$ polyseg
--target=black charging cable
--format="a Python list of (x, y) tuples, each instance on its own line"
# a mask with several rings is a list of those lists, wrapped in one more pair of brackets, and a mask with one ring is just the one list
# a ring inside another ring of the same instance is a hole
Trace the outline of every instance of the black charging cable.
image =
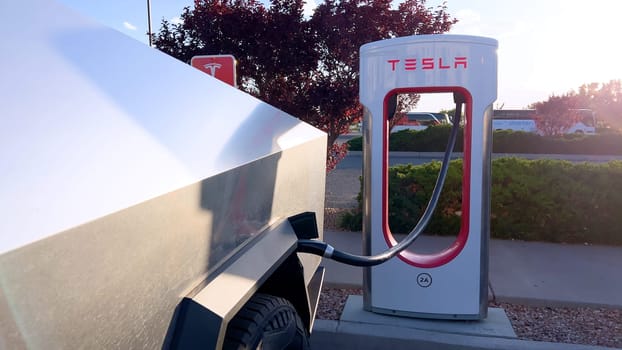
[(394, 246), (379, 254), (372, 256), (365, 256), (352, 254), (338, 250), (323, 241), (307, 239), (298, 240), (297, 251), (322, 256), (345, 264), (362, 267), (379, 265), (395, 256), (404, 250), (409, 246), (417, 239), (427, 226), (438, 203), (446, 177), (452, 153), (460, 127), (460, 123), (464, 98), (461, 94), (454, 93), (454, 100), (456, 104), (456, 110), (453, 120), (453, 124), (447, 146), (444, 155), (441, 168), (430, 199), (423, 214), (413, 229), (404, 239)]

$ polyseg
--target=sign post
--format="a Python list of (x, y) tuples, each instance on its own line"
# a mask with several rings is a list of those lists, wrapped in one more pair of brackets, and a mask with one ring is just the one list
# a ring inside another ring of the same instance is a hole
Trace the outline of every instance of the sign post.
[(235, 87), (237, 87), (236, 76), (236, 63), (235, 58), (231, 55), (205, 55), (201, 56), (194, 56), (191, 60), (191, 66), (192, 66), (222, 81)]

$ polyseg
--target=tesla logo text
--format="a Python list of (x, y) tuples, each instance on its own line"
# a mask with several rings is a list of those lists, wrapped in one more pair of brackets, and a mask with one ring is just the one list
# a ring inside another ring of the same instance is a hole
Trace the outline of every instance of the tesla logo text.
[(446, 69), (456, 69), (460, 68), (467, 69), (467, 57), (455, 57), (452, 59), (436, 58), (428, 57), (426, 58), (407, 58), (403, 60), (397, 59), (391, 59), (387, 60), (391, 68), (391, 71), (395, 71), (398, 69), (402, 69), (406, 71), (411, 71), (419, 69), (423, 70)]
[(216, 70), (222, 67), (222, 65), (218, 63), (209, 63), (202, 66), (205, 68), (206, 72), (212, 76), (215, 76), (216, 72)]

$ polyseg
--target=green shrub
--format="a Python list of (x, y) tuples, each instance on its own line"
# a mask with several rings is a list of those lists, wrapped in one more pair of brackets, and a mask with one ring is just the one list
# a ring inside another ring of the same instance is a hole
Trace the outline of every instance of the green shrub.
[[(393, 233), (408, 233), (416, 224), (426, 207), (433, 190), (440, 165), (440, 162), (436, 161), (417, 166), (406, 165), (389, 168), (389, 225)], [(444, 195), (440, 198), (437, 208), (446, 208), (442, 210), (436, 210), (425, 233), (435, 233), (440, 235), (453, 234), (457, 233), (460, 223), (460, 218), (454, 210), (455, 206), (452, 202), (461, 196), (461, 161), (451, 161), (444, 189)], [(417, 181), (413, 181), (415, 177)]]
[(502, 158), (493, 162), (491, 221), (492, 237), (574, 243), (583, 242), (607, 244), (622, 244), (622, 236), (616, 222), (622, 203), (622, 162), (616, 161), (605, 163), (573, 163), (565, 161), (545, 160), (530, 161), (516, 158)]
[[(391, 134), (389, 140), (389, 151), (437, 152), (444, 152), (451, 129), (451, 125), (439, 125), (437, 126), (432, 126), (420, 131), (414, 130), (402, 130)], [(348, 141), (350, 151), (362, 151), (362, 137), (357, 137)], [(462, 133), (459, 134), (454, 151), (458, 152), (462, 152)]]
[[(389, 140), (389, 151), (405, 151), (428, 152), (440, 152), (444, 151), (451, 131), (451, 125), (439, 125), (437, 126), (432, 126), (420, 131), (412, 130), (403, 130), (391, 134)], [(454, 151), (461, 152), (463, 143), (462, 132), (459, 132)]]
[[(617, 222), (622, 204), (622, 162), (616, 161), (605, 163), (574, 163), (552, 160), (527, 160), (516, 158), (500, 158), (492, 162), (491, 215), (491, 235), (495, 238), (556, 242), (606, 244), (622, 245), (622, 236)], [(409, 232), (415, 225), (424, 210), (434, 185), (441, 162), (433, 162), (417, 166), (405, 165), (389, 168), (389, 224), (393, 232)], [(438, 205), (426, 232), (441, 235), (455, 234), (459, 231), (461, 211), (462, 161), (456, 160), (451, 162), (445, 186)], [(344, 216), (344, 228), (360, 231), (361, 217), (360, 209)]]
[[(526, 132), (502, 130), (493, 132), (493, 153), (516, 153), (553, 154), (578, 154), (601, 155), (622, 155), (622, 133), (605, 133), (596, 135), (568, 134), (561, 137), (548, 137)], [(451, 128), (450, 124), (430, 127), (422, 131), (404, 130), (391, 134), (389, 141), (389, 151), (434, 152), (444, 152)], [(357, 151), (362, 150), (362, 139), (358, 137), (349, 141), (350, 150)], [(463, 143), (462, 134), (460, 132), (454, 151), (461, 152)]]
[(601, 155), (622, 155), (622, 135), (618, 134), (604, 134), (594, 135), (570, 134), (559, 137), (547, 137), (525, 132), (517, 132), (499, 131), (494, 133), (493, 138), (493, 152), (498, 153), (525, 153), (548, 154), (578, 154)]
[(362, 137), (356, 137), (347, 141), (349, 151), (362, 151)]
[(341, 216), (339, 224), (341, 228), (351, 231), (362, 231), (362, 211), (359, 209), (346, 212)]

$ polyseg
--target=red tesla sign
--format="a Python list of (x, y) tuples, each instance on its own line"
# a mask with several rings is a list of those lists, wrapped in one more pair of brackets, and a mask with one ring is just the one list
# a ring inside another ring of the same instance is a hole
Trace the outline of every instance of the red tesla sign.
[(399, 59), (391, 59), (387, 60), (391, 67), (391, 71), (396, 71), (396, 68), (402, 68), (403, 70), (410, 71), (420, 69), (426, 70), (441, 69), (457, 69), (460, 67), (467, 70), (467, 57), (455, 57), (452, 59), (445, 60), (441, 57), (436, 58), (430, 57), (426, 57), (418, 60), (417, 58), (407, 58), (402, 61)]
[(237, 87), (236, 78), (236, 69), (235, 58), (231, 55), (207, 55), (203, 56), (194, 56), (191, 60), (191, 65), (196, 68), (218, 79), (235, 87)]

